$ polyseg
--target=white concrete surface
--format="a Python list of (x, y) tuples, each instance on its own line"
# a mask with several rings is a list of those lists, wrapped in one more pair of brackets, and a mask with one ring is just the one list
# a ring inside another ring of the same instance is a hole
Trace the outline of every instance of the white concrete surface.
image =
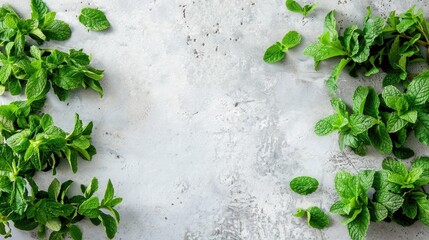
[[(392, 10), (403, 11), (415, 3), (429, 12), (427, 1), (359, 0), (320, 0), (317, 10), (306, 18), (285, 9), (283, 0), (116, 0), (62, 1), (48, 0), (48, 5), (62, 19), (70, 23), (73, 31), (72, 39), (64, 43), (51, 42), (47, 45), (63, 48), (81, 48), (93, 54), (94, 66), (105, 69), (107, 77), (102, 81), (106, 96), (101, 99), (92, 91), (77, 91), (64, 104), (51, 95), (45, 111), (54, 116), (57, 123), (67, 129), (72, 129), (74, 112), (78, 112), (85, 121), (94, 121), (95, 128), (93, 141), (99, 152), (92, 162), (79, 161), (79, 172), (73, 175), (67, 166), (63, 165), (56, 175), (60, 180), (71, 179), (77, 181), (75, 192), (79, 183), (88, 183), (93, 176), (97, 176), (104, 187), (108, 178), (112, 179), (118, 195), (125, 199), (119, 209), (122, 219), (116, 239), (128, 240), (225, 239), (273, 240), (278, 239), (347, 239), (347, 233), (338, 216), (330, 215), (332, 222), (330, 227), (321, 231), (310, 228), (303, 219), (291, 217), (297, 207), (316, 205), (327, 211), (335, 198), (333, 180), (335, 172), (340, 169), (354, 170), (371, 167), (380, 168), (382, 156), (373, 152), (363, 159), (349, 152), (339, 153), (336, 135), (318, 137), (313, 132), (313, 126), (318, 119), (332, 112), (324, 84), (332, 68), (332, 62), (323, 63), (319, 72), (313, 71), (313, 60), (302, 55), (303, 50), (322, 32), (323, 20), (328, 11), (336, 9), (338, 18), (343, 26), (351, 22), (360, 22), (369, 4), (376, 13), (385, 14)], [(429, 239), (429, 231), (421, 224), (406, 228), (390, 223), (372, 223), (368, 232), (368, 239)], [(281, 38), (284, 33), (293, 29), (297, 30), (304, 36), (302, 45), (290, 51), (285, 62), (273, 65), (264, 64), (262, 58), (265, 48)], [(103, 9), (112, 25), (110, 32), (87, 32), (76, 18), (81, 8), (89, 5)], [(302, 197), (290, 191), (289, 182), (293, 177), (305, 174), (320, 180), (320, 188), (310, 196)], [(378, 84), (378, 79), (367, 80), (350, 78), (346, 73), (341, 75), (342, 96), (350, 99), (355, 85), (360, 84)], [(84, 239), (105, 239), (103, 229), (85, 221), (80, 224), (84, 232)], [(29, 15), (29, 1), (5, 0), (25, 15)], [(13, 239), (36, 239), (34, 234), (13, 230)], [(44, 187), (52, 177), (47, 173), (40, 173), (37, 179)], [(428, 153), (427, 148), (411, 143), (422, 154)], [(0, 102), (7, 102), (14, 98), (5, 96)]]

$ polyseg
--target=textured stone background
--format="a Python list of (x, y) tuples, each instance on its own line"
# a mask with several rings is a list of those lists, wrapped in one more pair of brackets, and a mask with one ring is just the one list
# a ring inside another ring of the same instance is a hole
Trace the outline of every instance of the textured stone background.
[[(352, 22), (360, 22), (369, 4), (377, 14), (385, 14), (392, 10), (402, 11), (415, 4), (429, 13), (426, 1), (346, 0), (320, 0), (317, 10), (307, 18), (287, 11), (282, 0), (120, 0), (62, 1), (48, 0), (48, 4), (58, 17), (70, 23), (73, 30), (73, 38), (65, 43), (50, 42), (48, 46), (57, 46), (65, 50), (69, 48), (81, 48), (93, 54), (94, 65), (107, 71), (103, 82), (105, 97), (101, 99), (91, 91), (75, 92), (66, 103), (59, 102), (52, 94), (45, 110), (54, 116), (58, 124), (67, 129), (72, 129), (74, 111), (78, 112), (85, 121), (93, 120), (96, 127), (93, 141), (99, 151), (92, 162), (79, 162), (79, 173), (74, 176), (64, 164), (56, 176), (61, 180), (72, 178), (77, 183), (73, 191), (78, 191), (78, 183), (88, 183), (93, 176), (99, 177), (103, 189), (108, 178), (112, 179), (118, 195), (125, 199), (119, 208), (122, 218), (117, 239), (143, 239), (147, 240), (248, 239), (347, 239), (347, 233), (338, 216), (331, 216), (331, 227), (322, 231), (309, 228), (304, 220), (291, 217), (296, 208), (316, 205), (326, 210), (335, 199), (333, 181), (335, 172), (340, 169), (354, 170), (371, 167), (380, 168), (382, 156), (372, 152), (365, 159), (348, 152), (340, 153), (337, 146), (337, 136), (317, 137), (311, 130), (318, 119), (332, 112), (324, 85), (334, 62), (323, 63), (319, 72), (314, 72), (312, 59), (302, 56), (303, 49), (321, 33), (324, 17), (329, 10), (336, 9), (340, 25), (344, 26)], [(380, 223), (369, 226), (368, 239), (429, 239), (429, 231), (420, 223), (406, 229), (394, 224)], [(293, 29), (303, 34), (303, 44), (289, 52), (284, 63), (269, 65), (261, 61), (265, 48), (282, 37), (284, 33)], [(76, 18), (81, 8), (87, 5), (105, 10), (113, 29), (103, 33), (87, 32)], [(293, 193), (288, 186), (290, 179), (303, 174), (315, 177), (320, 181), (320, 190), (309, 196), (303, 197)], [(349, 99), (357, 84), (377, 84), (379, 79), (353, 79), (344, 73), (341, 77), (341, 95)], [(102, 227), (94, 227), (87, 221), (81, 224), (85, 239), (105, 239)], [(5, 0), (25, 15), (29, 16), (29, 1)], [(34, 234), (15, 231), (13, 239), (35, 238)], [(39, 173), (37, 180), (46, 186), (51, 176)], [(422, 154), (428, 151), (414, 142), (410, 144)], [(7, 102), (14, 99), (6, 95), (0, 101)]]

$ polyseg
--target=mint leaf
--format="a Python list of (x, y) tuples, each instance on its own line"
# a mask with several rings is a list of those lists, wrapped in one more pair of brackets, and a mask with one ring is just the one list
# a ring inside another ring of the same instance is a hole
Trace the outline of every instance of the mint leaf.
[[(365, 21), (363, 30), (364, 34), (365, 44), (363, 48), (358, 53), (353, 55), (352, 57), (354, 61), (358, 63), (362, 63), (368, 60), (369, 58), (370, 52), (370, 48), (374, 42), (375, 38), (379, 36), (382, 32), (384, 28), (385, 23), (384, 19), (380, 17), (370, 18), (368, 17), (366, 21)], [(369, 16), (371, 12), (370, 8), (368, 8), (368, 9), (368, 14)]]
[(16, 213), (20, 215), (22, 215), (23, 214), (27, 207), (26, 198), (25, 200), (26, 192), (26, 181), (21, 177), (17, 177), (17, 179), (13, 182), (11, 195), (9, 204), (10, 204), (12, 210)]
[(48, 41), (49, 40), (53, 40), (62, 41), (68, 40), (71, 36), (71, 31), (70, 26), (66, 23), (60, 20), (54, 20), (53, 23), (52, 23), (47, 26), (43, 28), (43, 32), (46, 36)]
[(277, 42), (277, 43), (269, 47), (266, 51), (263, 58), (265, 62), (270, 63), (275, 63), (280, 61), (283, 60), (286, 54), (285, 53), (283, 50), (281, 43)]
[(368, 87), (369, 92), (365, 102), (365, 105), (363, 114), (370, 116), (377, 119), (379, 118), (379, 112), (380, 100), (376, 91), (373, 87)]
[(387, 73), (383, 80), (383, 87), (389, 86), (390, 85), (394, 85), (400, 83), (401, 79), (399, 74), (395, 73)]
[(370, 128), (376, 124), (376, 120), (373, 118), (372, 117), (358, 114), (354, 114), (350, 116), (351, 134), (355, 136), (356, 136), (366, 131)]
[(298, 208), (297, 212), (293, 215), (296, 217), (301, 217), (305, 216), (305, 213), (307, 216), (307, 221), (308, 225), (314, 228), (318, 229), (322, 229), (328, 226), (330, 223), (329, 217), (319, 208), (315, 206), (312, 206), (305, 210), (300, 208)]
[(45, 70), (41, 69), (37, 71), (29, 78), (26, 88), (26, 96), (29, 101), (33, 101), (38, 100), (44, 97), (44, 93), (47, 86), (47, 75)]
[(399, 193), (401, 189), (399, 185), (389, 182), (388, 179), (391, 174), (391, 172), (386, 170), (379, 170), (381, 171), (376, 171), (374, 175), (373, 187), (376, 191), (380, 191), (384, 190), (385, 191), (389, 191), (395, 193)]
[(105, 192), (104, 197), (102, 201), (102, 205), (110, 205), (113, 199), (114, 195), (114, 188), (112, 183), (110, 179), (109, 179)]
[(427, 171), (429, 171), (429, 157), (419, 157), (415, 159), (412, 162), (412, 168), (414, 167), (418, 167), (423, 169)]
[(300, 34), (298, 32), (294, 31), (289, 31), (283, 38), (281, 42), (284, 48), (290, 49), (294, 47), (295, 47), (301, 43), (302, 38)]
[(409, 218), (413, 219), (417, 216), (418, 210), (417, 204), (415, 200), (413, 199), (408, 199), (403, 203), (402, 208), (402, 210), (403, 214), (407, 216)]
[(417, 121), (418, 113), (416, 110), (412, 110), (410, 111), (409, 111), (399, 116), (402, 119), (410, 123), (415, 123)]
[(368, 130), (368, 135), (372, 146), (377, 150), (384, 154), (388, 154), (392, 153), (393, 144), (389, 134), (385, 126), (380, 124), (376, 125)]
[(332, 98), (330, 101), (332, 106), (340, 115), (345, 116), (348, 114), (347, 109), (347, 107), (345, 103), (339, 98)]
[(393, 133), (397, 132), (405, 127), (408, 123), (406, 120), (402, 119), (398, 116), (397, 112), (392, 112), (391, 114), (390, 112), (387, 122), (387, 129), (389, 133)]
[(36, 19), (38, 20), (43, 19), (43, 18), (46, 14), (48, 12), (48, 8), (46, 4), (41, 0), (31, 0), (31, 15), (32, 19)]
[(91, 197), (83, 202), (79, 207), (79, 211), (78, 209), (79, 214), (81, 214), (89, 218), (97, 218), (99, 215), (99, 201), (98, 197)]
[(299, 194), (306, 195), (312, 193), (317, 190), (319, 184), (317, 180), (314, 178), (306, 176), (301, 176), (293, 179), (292, 180), (290, 183), (290, 188), (295, 192)]
[(426, 196), (424, 197), (420, 197), (416, 199), (417, 204), (418, 208), (418, 215), (417, 213), (418, 218), (421, 222), (427, 226), (429, 226), (429, 201)]
[(407, 93), (410, 97), (411, 101), (411, 104), (416, 105), (422, 105), (426, 103), (429, 97), (429, 77), (427, 72), (424, 72), (413, 79), (410, 84), (409, 84)]
[(312, 227), (318, 229), (322, 229), (328, 226), (330, 223), (329, 217), (327, 216), (325, 212), (324, 212), (319, 208), (314, 206), (307, 209), (307, 216), (308, 224)]
[(46, 227), (53, 231), (57, 232), (60, 231), (62, 226), (61, 227), (61, 222), (58, 218), (55, 218), (48, 220), (45, 225), (47, 226)]
[(49, 197), (52, 199), (57, 200), (60, 193), (61, 187), (60, 183), (55, 177), (54, 179), (49, 186), (48, 191)]
[(340, 171), (336, 174), (335, 179), (335, 188), (339, 196), (343, 197), (344, 198), (351, 198), (355, 196), (356, 187), (357, 183), (356, 177), (345, 171)]
[(333, 115), (331, 115), (318, 121), (315, 126), (315, 133), (320, 136), (328, 135), (329, 134), (336, 130), (332, 123), (334, 123), (338, 117), (337, 113)]
[(370, 212), (371, 216), (371, 220), (378, 222), (382, 221), (387, 218), (388, 214), (388, 212), (387, 208), (383, 205), (379, 203), (373, 201), (371, 210)]
[(100, 219), (103, 226), (106, 232), (106, 234), (109, 239), (113, 239), (117, 231), (117, 223), (115, 219), (111, 216), (103, 213), (103, 212), (100, 211), (99, 215), (99, 219)]
[(31, 131), (28, 129), (27, 129), (10, 136), (6, 141), (8, 146), (11, 147), (14, 152), (21, 153), (26, 151), (30, 144), (30, 143), (29, 139), (31, 135)]
[(102, 31), (107, 29), (111, 26), (105, 15), (104, 12), (101, 11), (97, 9), (91, 8), (83, 8), (79, 17), (79, 21), (86, 27), (90, 30), (95, 31)]
[(351, 222), (347, 224), (347, 226), (351, 239), (356, 240), (364, 240), (366, 235), (366, 233), (370, 223), (370, 216), (368, 208), (364, 207), (366, 208), (363, 208), (359, 215)]
[(356, 89), (353, 96), (353, 112), (356, 114), (364, 114), (365, 107), (367, 98), (369, 93), (369, 87), (360, 86), (356, 88)]
[(415, 135), (416, 137), (419, 141), (420, 142), (428, 146), (429, 146), (429, 114), (428, 114), (421, 112), (420, 112), (417, 117), (417, 121), (415, 127)]
[(393, 149), (393, 153), (396, 158), (403, 159), (407, 159), (413, 157), (415, 154), (413, 150), (409, 148), (403, 147), (399, 148)]
[[(319, 62), (326, 59), (338, 56), (346, 56), (347, 54), (344, 50), (335, 46), (320, 44), (322, 43), (316, 43), (307, 47), (304, 51), (304, 55), (307, 56), (313, 57), (315, 62)], [(336, 70), (332, 75), (334, 78), (338, 75)], [(344, 63), (337, 68), (340, 69), (342, 65), (345, 65), (346, 65), (344, 60), (343, 62)]]
[(395, 109), (396, 100), (400, 97), (402, 96), (402, 92), (400, 90), (393, 86), (386, 86), (388, 87), (384, 87), (382, 92), (382, 96), (387, 106), (393, 109)]
[(375, 172), (374, 170), (363, 170), (358, 173), (358, 174), (360, 185), (361, 188), (363, 193), (366, 194), (366, 192), (370, 189), (373, 184)]
[(377, 191), (374, 196), (375, 201), (381, 204), (386, 207), (387, 210), (392, 213), (397, 211), (402, 205), (404, 201), (404, 199), (399, 195), (386, 191)]
[(83, 80), (84, 74), (79, 68), (72, 66), (67, 66), (60, 69), (57, 76), (53, 79), (53, 82), (58, 86), (66, 90), (70, 90), (75, 89), (77, 88), (83, 84)]
[(71, 225), (73, 226), (70, 226), (68, 230), (70, 235), (73, 240), (82, 240), (82, 233), (79, 227), (75, 225)]
[(336, 42), (334, 41), (338, 40), (338, 33), (336, 25), (335, 13), (334, 9), (333, 11), (330, 11), (326, 16), (324, 20), (324, 31), (328, 34), (330, 42)]
[(342, 215), (346, 215), (349, 214), (348, 207), (343, 201), (339, 200), (340, 201), (337, 201), (333, 204), (331, 205), (330, 210), (331, 213)]
[(400, 175), (402, 176), (406, 176), (408, 173), (408, 171), (404, 163), (393, 158), (385, 158), (382, 163), (382, 168), (385, 170), (387, 170)]
[(300, 4), (293, 0), (286, 0), (286, 8), (290, 11), (298, 13), (302, 13), (303, 15), (304, 10), (302, 6)]
[(396, 25), (396, 29), (399, 33), (403, 33), (404, 32), (408, 29), (415, 24), (415, 20), (413, 19), (404, 19)]
[(85, 199), (86, 198), (90, 198), (98, 189), (98, 184), (99, 186), (98, 179), (94, 177), (91, 181), (91, 182), (87, 188), (83, 191)]

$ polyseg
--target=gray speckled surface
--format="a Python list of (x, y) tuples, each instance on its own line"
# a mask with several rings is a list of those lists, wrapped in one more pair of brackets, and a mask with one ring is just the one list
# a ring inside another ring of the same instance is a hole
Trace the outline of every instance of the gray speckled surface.
[[(49, 7), (58, 13), (58, 17), (70, 23), (73, 30), (73, 38), (64, 44), (51, 42), (49, 46), (82, 48), (93, 55), (94, 66), (106, 69), (106, 76), (103, 82), (105, 96), (102, 100), (94, 92), (82, 91), (74, 93), (66, 103), (61, 103), (51, 94), (46, 110), (54, 116), (57, 123), (67, 129), (72, 128), (74, 112), (78, 112), (85, 121), (93, 120), (95, 125), (94, 143), (99, 151), (92, 162), (80, 162), (78, 175), (71, 174), (67, 166), (63, 165), (57, 175), (60, 180), (71, 178), (79, 183), (87, 183), (94, 176), (99, 177), (103, 189), (107, 180), (111, 178), (124, 202), (119, 208), (122, 218), (117, 239), (167, 240), (172, 239), (194, 240), (199, 239), (347, 239), (347, 233), (338, 216), (331, 216), (331, 227), (322, 231), (309, 228), (304, 220), (291, 217), (296, 208), (316, 205), (327, 211), (335, 198), (333, 186), (334, 173), (340, 169), (352, 170), (379, 166), (383, 157), (373, 152), (363, 158), (348, 152), (340, 153), (337, 146), (337, 136), (317, 137), (312, 130), (316, 120), (332, 112), (323, 82), (329, 75), (333, 62), (322, 63), (320, 72), (314, 72), (312, 59), (302, 56), (303, 48), (313, 42), (322, 30), (324, 16), (332, 9), (337, 9), (337, 17), (343, 25), (361, 20), (367, 5), (372, 6), (375, 13), (384, 14), (395, 9), (401, 11), (415, 4), (429, 11), (426, 1), (320, 0), (318, 9), (307, 18), (286, 11), (283, 0), (270, 1), (258, 0), (126, 0), (96, 1), (48, 0)], [(286, 31), (296, 29), (304, 36), (303, 44), (289, 52), (284, 63), (272, 65), (263, 63), (262, 58), (265, 48), (282, 37)], [(394, 224), (380, 223), (369, 226), (368, 239), (429, 239), (429, 231), (420, 223), (406, 229)], [(88, 32), (79, 23), (76, 18), (81, 8), (88, 5), (98, 7), (105, 11), (113, 27), (110, 31), (100, 33)], [(297, 196), (289, 188), (289, 181), (301, 173), (315, 177), (320, 181), (320, 189), (308, 197)], [(342, 95), (349, 99), (356, 84), (376, 84), (377, 80), (353, 79), (343, 73), (341, 83)], [(103, 230), (83, 221), (84, 239), (104, 239)], [(5, 0), (23, 13), (29, 13), (29, 1)], [(34, 234), (15, 231), (13, 239), (34, 239)], [(39, 174), (37, 180), (45, 186), (50, 178), (49, 174)], [(429, 151), (414, 142), (413, 145), (421, 155)], [(11, 101), (11, 97), (1, 97), (1, 102)]]

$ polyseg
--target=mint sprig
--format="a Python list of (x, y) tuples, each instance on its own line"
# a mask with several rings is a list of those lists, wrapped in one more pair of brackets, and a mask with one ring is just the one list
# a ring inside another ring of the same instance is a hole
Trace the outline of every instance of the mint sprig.
[(304, 15), (304, 17), (313, 12), (317, 6), (317, 2), (313, 4), (310, 4), (302, 6), (297, 2), (293, 0), (286, 0), (286, 8), (290, 11), (297, 13), (300, 13)]
[(280, 61), (284, 59), (288, 50), (295, 47), (301, 43), (302, 38), (300, 34), (298, 32), (294, 31), (289, 31), (283, 38), (281, 42), (277, 42), (273, 45), (268, 48), (265, 53), (263, 58), (265, 62), (270, 63), (275, 63)]
[[(49, 40), (65, 41), (71, 37), (71, 30), (68, 24), (55, 18), (55, 12), (51, 12), (42, 0), (31, 0), (31, 19), (23, 19), (9, 5), (0, 6), (0, 95), (7, 91), (12, 95), (18, 95), (24, 92), (27, 99), (0, 106), (0, 234), (5, 238), (12, 237), (11, 223), (18, 229), (25, 231), (36, 230), (39, 238), (62, 239), (68, 236), (75, 240), (81, 240), (83, 235), (77, 223), (84, 219), (88, 219), (95, 225), (102, 225), (109, 240), (115, 236), (121, 218), (116, 208), (123, 200), (115, 196), (114, 187), (109, 179), (103, 198), (97, 197), (98, 181), (95, 177), (88, 186), (81, 185), (82, 194), (71, 196), (68, 191), (73, 182), (69, 180), (62, 183), (54, 178), (47, 191), (41, 190), (33, 179), (34, 175), (50, 171), (55, 175), (58, 164), (69, 164), (72, 172), (77, 173), (79, 159), (90, 160), (97, 152), (91, 141), (93, 126), (92, 121), (85, 125), (76, 113), (74, 127), (69, 133), (55, 125), (52, 116), (42, 111), (49, 90), (53, 89), (58, 98), (63, 101), (67, 99), (70, 91), (82, 88), (91, 88), (103, 96), (103, 91), (99, 82), (103, 77), (103, 71), (90, 66), (91, 57), (81, 50), (71, 49), (68, 53), (53, 49), (43, 49), (38, 46)], [(106, 24), (101, 21), (98, 26)]]

